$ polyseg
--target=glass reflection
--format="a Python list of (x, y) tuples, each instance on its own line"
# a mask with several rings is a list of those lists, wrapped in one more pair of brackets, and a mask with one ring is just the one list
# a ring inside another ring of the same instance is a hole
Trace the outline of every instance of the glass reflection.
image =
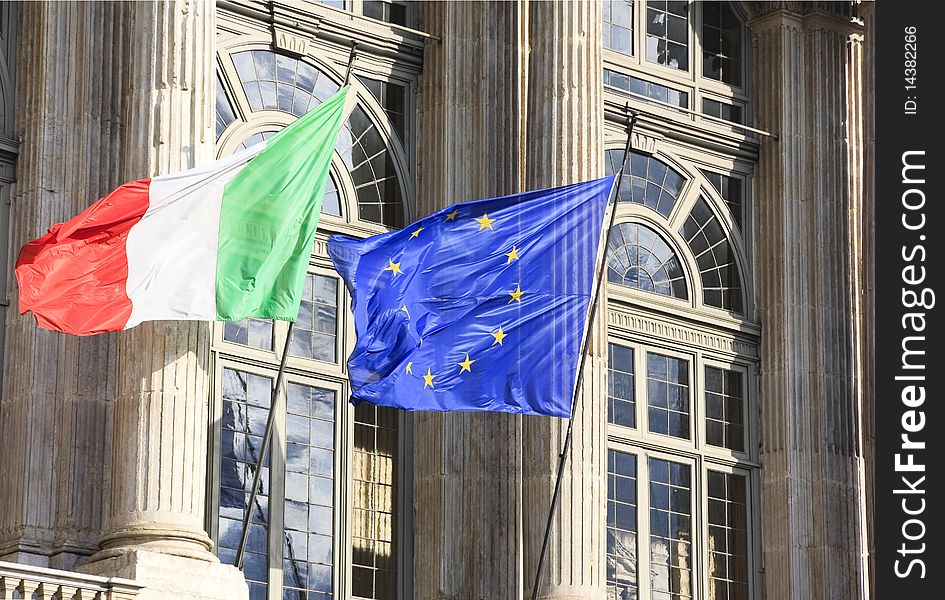
[(691, 500), (691, 487), (690, 466), (654, 458), (649, 458), (648, 463), (650, 483), (650, 555), (651, 567), (650, 576), (651, 598), (667, 600), (680, 600), (692, 597)]
[(638, 596), (637, 565), (637, 540), (636, 455), (609, 450), (608, 455), (607, 490), (607, 565), (608, 599), (636, 600)]

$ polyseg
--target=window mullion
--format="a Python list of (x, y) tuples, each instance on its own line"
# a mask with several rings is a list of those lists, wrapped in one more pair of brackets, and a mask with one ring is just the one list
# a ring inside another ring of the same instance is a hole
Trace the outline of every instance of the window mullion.
[(637, 569), (637, 576), (639, 600), (651, 600), (651, 582), (650, 549), (651, 545), (650, 538), (650, 497), (649, 452), (639, 451), (637, 455), (637, 528), (638, 532)]
[(270, 516), (269, 531), (269, 599), (274, 600), (281, 600), (283, 596), (283, 545), (285, 492), (286, 436), (286, 415), (287, 397), (285, 380), (275, 405), (280, 407), (274, 421), (270, 451), (270, 484), (269, 507)]

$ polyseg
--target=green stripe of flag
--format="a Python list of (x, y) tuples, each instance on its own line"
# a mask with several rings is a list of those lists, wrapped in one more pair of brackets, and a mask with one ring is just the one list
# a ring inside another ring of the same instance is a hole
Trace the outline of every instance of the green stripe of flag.
[(333, 96), (270, 139), (262, 152), (254, 158), (225, 186), (221, 208), (216, 277), (216, 314), (218, 320), (233, 321), (250, 316), (294, 321), (297, 316), (332, 156), (341, 124), (348, 90), (347, 85)]

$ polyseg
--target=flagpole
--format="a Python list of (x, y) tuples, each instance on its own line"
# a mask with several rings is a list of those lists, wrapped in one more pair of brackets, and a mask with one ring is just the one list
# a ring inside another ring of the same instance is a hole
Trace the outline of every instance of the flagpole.
[[(587, 347), (591, 332), (587, 332), (584, 337), (577, 379), (571, 405), (571, 412), (562, 449), (559, 455), (559, 461), (552, 501), (547, 520), (532, 592), (531, 600), (537, 600), (540, 589), (542, 569), (547, 550), (552, 524), (559, 500), (561, 483), (571, 445), (574, 417), (580, 397), (580, 391), (583, 383), (584, 369), (587, 357)], [(606, 257), (610, 234), (615, 222), (621, 185), (632, 147), (632, 132), (639, 114), (631, 111), (628, 103), (626, 110), (631, 115), (627, 128), (627, 139), (623, 159), (616, 181), (613, 204), (604, 242), (603, 255), (597, 274), (596, 286), (589, 313), (588, 328), (595, 317), (607, 262)]]
[(350, 82), (350, 78), (352, 74), (353, 66), (356, 57), (358, 42), (352, 42), (345, 74), (344, 80), (342, 86), (346, 85)]
[(291, 321), (288, 326), (284, 347), (277, 376), (272, 392), (267, 420), (264, 431), (261, 449), (257, 461), (253, 481), (252, 488), (243, 519), (241, 536), (236, 555), (235, 564), (237, 568), (242, 570), (248, 536), (248, 529), (261, 481), (261, 476), (266, 455), (270, 447), (273, 427), (276, 415), (280, 412), (277, 408), (277, 402), (280, 397), (280, 392), (282, 387), (291, 338), (295, 322)]

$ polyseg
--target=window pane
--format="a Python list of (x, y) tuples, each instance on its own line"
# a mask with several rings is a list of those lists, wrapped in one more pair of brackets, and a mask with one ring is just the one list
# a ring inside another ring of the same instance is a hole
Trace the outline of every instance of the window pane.
[(738, 372), (710, 367), (706, 367), (706, 440), (708, 444), (738, 451), (744, 451), (743, 397), (742, 374)]
[(719, 193), (728, 205), (731, 213), (737, 225), (742, 229), (743, 225), (742, 207), (744, 201), (742, 180), (738, 178), (702, 170), (703, 174)]
[(739, 274), (731, 245), (719, 221), (710, 208), (705, 198), (700, 197), (679, 232), (689, 245), (699, 265), (703, 286), (703, 302), (707, 305), (729, 310), (738, 313), (742, 312), (742, 293)]
[[(221, 420), (220, 507), (218, 518), (218, 554), (222, 563), (233, 564), (242, 534), (242, 524), (261, 450), (261, 442), (271, 397), (272, 382), (270, 378), (231, 369), (223, 369), (223, 412)], [(268, 543), (269, 515), (268, 506), (270, 479), (268, 455), (264, 463), (258, 493), (252, 510), (244, 562), (244, 574), (250, 586), (251, 594), (260, 594), (264, 597), (268, 588)]]
[(655, 83), (640, 79), (636, 77), (616, 72), (609, 69), (604, 69), (604, 86), (611, 90), (630, 95), (638, 95), (675, 107), (689, 108), (688, 97), (688, 92), (679, 90)]
[(689, 466), (673, 462), (650, 458), (648, 462), (650, 473), (650, 547), (651, 575), (650, 586), (653, 598), (664, 598), (672, 600), (679, 600), (692, 597), (692, 536), (691, 513), (691, 479)]
[(259, 319), (250, 317), (239, 321), (224, 323), (224, 340), (231, 342), (249, 346), (266, 350), (272, 350), (273, 338), (272, 340), (273, 325), (271, 320)]
[(742, 82), (741, 66), (742, 62), (742, 45), (741, 24), (728, 2), (704, 2), (703, 7), (702, 38), (703, 42), (703, 76), (737, 86), (741, 86)]
[(405, 138), (405, 123), (406, 87), (397, 84), (358, 76), (359, 80), (367, 87), (378, 102), (383, 107), (393, 126), (403, 142)]
[(683, 71), (688, 71), (688, 33), (689, 23), (687, 2), (648, 2), (647, 7), (646, 57), (648, 61)]
[(332, 546), (333, 521), (334, 429), (333, 411), (324, 411), (323, 406), (335, 406), (335, 391), (289, 382), (287, 386), (285, 493), (283, 544), (283, 585), (288, 597), (321, 597), (317, 594), (330, 594), (334, 591), (331, 574), (333, 561)]
[[(363, 108), (357, 105), (339, 132), (336, 150), (344, 161), (353, 178), (359, 205), (368, 205), (358, 213), (362, 219), (375, 221), (395, 228), (403, 226), (402, 196), (397, 174), (383, 138)], [(276, 110), (301, 116), (322, 102), (339, 89), (339, 85), (326, 74), (312, 66), (295, 58), (264, 50), (250, 50), (232, 54), (241, 83), (253, 110)], [(383, 103), (396, 128), (403, 119), (406, 89), (394, 84), (384, 84), (388, 90)], [(378, 2), (383, 10), (400, 11), (399, 5)], [(262, 141), (255, 135), (243, 143)]]
[(608, 422), (613, 424), (632, 428), (636, 426), (635, 419), (634, 378), (634, 353), (633, 349), (613, 344), (608, 344)]
[(725, 103), (707, 98), (703, 98), (703, 113), (707, 115), (719, 118), (728, 121), (739, 124), (743, 122), (742, 115), (742, 107), (739, 105)]
[(393, 409), (361, 403), (355, 409), (354, 453), (352, 467), (353, 480), (352, 501), (353, 508), (352, 549), (354, 594), (359, 598), (381, 599), (396, 599), (396, 544), (397, 524), (396, 520), (398, 439), (397, 412)]
[(607, 32), (604, 38), (604, 47), (629, 55), (633, 55), (633, 0), (605, 0), (603, 8), (603, 30)]
[(748, 562), (746, 478), (740, 475), (716, 472), (711, 470), (707, 472), (708, 488), (708, 550), (709, 600), (748, 600)]
[[(685, 182), (681, 174), (670, 166), (654, 157), (637, 153), (631, 153), (629, 168), (624, 172), (619, 201), (636, 203), (646, 205), (659, 213), (667, 219), (675, 206), (677, 198)], [(608, 150), (605, 154), (605, 168), (608, 174), (613, 174), (618, 172), (623, 161), (624, 153), (620, 150)]]
[(636, 455), (608, 450), (607, 496), (607, 568), (608, 598), (625, 599), (636, 599), (638, 594), (637, 569), (637, 494)]
[(652, 353), (647, 354), (648, 428), (650, 432), (663, 434), (686, 439), (690, 439), (689, 414), (689, 402), (688, 361)]
[[(608, 242), (608, 281), (625, 286), (653, 292), (662, 295), (684, 299), (688, 298), (684, 281), (685, 277), (678, 258), (661, 236), (651, 229), (639, 223), (620, 223), (612, 230)], [(678, 287), (675, 282), (683, 282)]]
[(336, 361), (337, 313), (337, 279), (309, 273), (306, 277), (299, 313), (293, 329), (290, 350), (290, 355), (330, 362)]

